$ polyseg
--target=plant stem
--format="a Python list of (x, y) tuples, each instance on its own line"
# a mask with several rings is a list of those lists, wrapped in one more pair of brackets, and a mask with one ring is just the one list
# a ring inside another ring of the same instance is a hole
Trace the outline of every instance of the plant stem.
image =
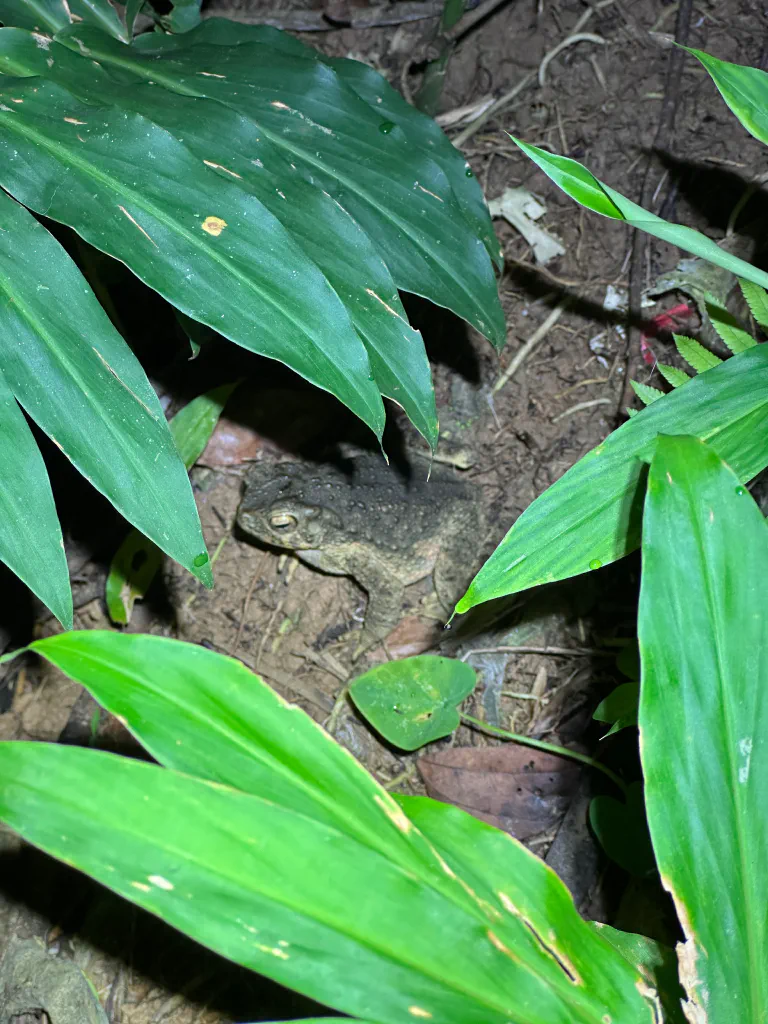
[(594, 758), (576, 751), (561, 746), (520, 734), (510, 732), (482, 721), (467, 714), (461, 713), (460, 716), (463, 721), (471, 726), (514, 742), (547, 752), (577, 760), (601, 772), (626, 794), (627, 786), (619, 776), (609, 768)]

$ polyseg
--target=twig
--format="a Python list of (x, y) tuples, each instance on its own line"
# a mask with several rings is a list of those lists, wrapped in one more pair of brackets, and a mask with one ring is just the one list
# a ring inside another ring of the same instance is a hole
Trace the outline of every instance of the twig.
[(504, 94), (490, 106), (475, 121), (452, 139), (454, 146), (459, 148), (470, 138), (475, 134), (477, 130), (497, 113), (509, 105), (523, 89), (535, 79), (535, 72), (529, 72), (510, 90)]
[(472, 10), (467, 11), (455, 25), (443, 34), (446, 39), (456, 42), (472, 29), (480, 22), (509, 0), (485, 0)]
[(605, 397), (594, 399), (575, 404), (552, 419), (552, 424), (578, 412), (600, 405), (611, 405), (611, 400)]
[(476, 648), (467, 652), (462, 656), (461, 661), (465, 661), (472, 656), (480, 654), (499, 653), (534, 654), (570, 657), (581, 656), (615, 657), (615, 653), (597, 648), (571, 648), (552, 646), (531, 646), (527, 645), (517, 646), (506, 646), (502, 645), (488, 648)]
[(547, 53), (542, 60), (539, 66), (538, 73), (538, 81), (540, 87), (544, 87), (546, 80), (546, 71), (549, 64), (561, 51), (570, 46), (580, 42), (592, 42), (601, 45), (606, 45), (607, 41), (603, 37), (590, 33), (577, 32), (572, 34), (558, 44)]
[(234, 9), (226, 5), (210, 7), (202, 12), (202, 18), (225, 16), (233, 21), (252, 24), (262, 24), (290, 31), (307, 32), (332, 31), (341, 28), (368, 28), (408, 23), (440, 16), (443, 9), (443, 0), (403, 0), (403, 2), (382, 4), (368, 9), (352, 8), (348, 17), (333, 17), (322, 11), (265, 11), (256, 5), (252, 10)]
[(510, 364), (492, 387), (492, 395), (505, 386), (523, 362), (548, 333), (563, 313), (570, 301), (570, 296), (567, 296), (555, 307), (546, 319), (516, 354)]

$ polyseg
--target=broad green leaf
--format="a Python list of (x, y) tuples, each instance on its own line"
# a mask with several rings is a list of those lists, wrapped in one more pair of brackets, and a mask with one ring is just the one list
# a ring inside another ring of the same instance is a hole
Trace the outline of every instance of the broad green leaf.
[(126, 28), (129, 38), (133, 37), (136, 18), (143, 9), (146, 0), (126, 0), (125, 9)]
[(91, 29), (71, 29), (56, 38), (108, 68), (132, 72), (134, 81), (151, 81), (177, 93), (214, 99), (252, 121), (260, 134), (269, 139), (308, 182), (327, 191), (356, 220), (376, 244), (398, 288), (419, 294), (457, 313), (497, 344), (505, 337), (505, 326), (492, 267), (482, 241), (467, 226), (448, 179), (438, 164), (410, 142), (401, 128), (371, 107), (328, 66), (314, 59), (303, 59), (255, 42), (236, 46), (190, 45), (185, 34), (157, 41), (154, 35), (140, 36), (136, 47), (128, 48)]
[[(220, 177), (250, 192), (286, 229), (303, 252), (326, 277), (341, 301), (364, 343), (379, 390), (402, 406), (434, 451), (437, 442), (438, 426), (430, 367), (420, 334), (410, 327), (395, 285), (371, 240), (347, 213), (323, 191), (308, 183), (295, 172), (274, 145), (260, 136), (253, 122), (212, 101), (180, 95), (141, 83), (129, 89), (85, 58), (54, 42), (43, 57), (31, 38), (9, 38), (5, 45), (0, 31), (0, 59), (46, 75), (87, 103), (106, 103), (143, 116), (170, 132)], [(43, 63), (51, 58), (54, 62), (49, 70)]]
[(651, 988), (658, 990), (664, 1014), (664, 1024), (687, 1024), (680, 1004), (685, 995), (679, 983), (677, 957), (673, 949), (642, 935), (624, 932), (600, 922), (587, 922), (592, 927), (627, 959), (643, 976)]
[(640, 207), (597, 179), (584, 167), (572, 159), (550, 153), (510, 136), (517, 145), (567, 194), (588, 209), (614, 219), (623, 220), (631, 226), (662, 239), (762, 287), (768, 287), (768, 274), (727, 252), (703, 234), (685, 226), (669, 223)]
[(634, 392), (641, 401), (647, 406), (664, 397), (664, 392), (659, 389), (637, 381), (631, 380), (630, 383)]
[[(505, 927), (511, 918), (539, 947), (541, 969), (554, 989), (572, 998), (575, 990), (581, 991), (581, 1005), (574, 1004), (567, 1022), (612, 1020), (620, 1024), (657, 1021), (653, 1008), (655, 996), (647, 985), (642, 985), (634, 967), (622, 957), (616, 957), (608, 942), (577, 913), (568, 890), (554, 872), (516, 840), (455, 807), (422, 797), (396, 796), (411, 821), (428, 837), (449, 866), (491, 907), (504, 912), (497, 927)], [(534, 1019), (544, 1024), (560, 1021), (542, 1005)], [(512, 947), (516, 954), (523, 947), (522, 942)]]
[[(172, 441), (160, 404), (139, 363), (113, 327), (69, 256), (36, 219), (5, 193), (0, 193), (0, 361), (5, 382), (21, 406), (94, 486), (106, 496), (127, 519), (205, 583), (213, 582), (189, 480)], [(49, 585), (40, 579), (41, 565), (32, 572), (38, 552), (29, 550), (27, 575), (20, 573), (37, 594), (51, 596), (50, 586), (60, 593), (54, 563), (46, 555), (46, 563), (53, 575)], [(7, 464), (25, 450), (7, 447), (5, 458)], [(39, 554), (48, 549), (38, 531)], [(60, 597), (51, 610), (64, 611)], [(50, 517), (42, 510), (40, 528)], [(58, 530), (50, 536), (59, 543)]]
[(765, 329), (768, 328), (768, 293), (762, 288), (746, 280), (740, 280), (739, 283), (742, 293), (757, 324)]
[[(33, 844), (85, 872), (222, 955), (340, 1011), (390, 1024), (421, 1018), (439, 1024), (565, 1024), (575, 1019), (568, 1006), (541, 976), (546, 956), (521, 923), (513, 922), (538, 961), (538, 974), (525, 970), (491, 930), (497, 912), (463, 898), (452, 901), (430, 883), (444, 872), (437, 860), (431, 872), (419, 877), (346, 835), (272, 801), (151, 765), (94, 750), (8, 741), (0, 746), (0, 818)], [(614, 956), (624, 968), (626, 1024), (647, 1024), (628, 964)], [(560, 964), (549, 963), (561, 974), (577, 1011), (597, 1001), (568, 979)], [(579, 1012), (578, 1019), (599, 1024), (600, 1017)]]
[(16, 26), (39, 33), (55, 32), (71, 23), (70, 14), (65, 0), (0, 0), (0, 23), (7, 26)]
[(674, 898), (686, 942), (680, 953), (681, 979), (689, 997), (688, 1019), (716, 1022), (768, 1020), (768, 815), (765, 808), (768, 777), (768, 647), (765, 643), (764, 589), (768, 570), (768, 531), (763, 516), (737, 476), (712, 449), (691, 437), (660, 437), (650, 469), (643, 527), (643, 563), (639, 615), (642, 680), (639, 722), (649, 824), (662, 879)]
[(197, 27), (201, 21), (200, 9), (202, 0), (174, 0), (171, 12), (167, 19), (170, 30), (175, 33), (185, 33)]
[(724, 344), (735, 354), (742, 352), (756, 345), (756, 340), (742, 327), (734, 316), (711, 295), (706, 298), (706, 309), (713, 327)]
[[(71, 93), (50, 82), (27, 78), (3, 81), (0, 96), (0, 182), (26, 206), (73, 227), (94, 246), (124, 261), (139, 277), (183, 311), (249, 349), (283, 361), (309, 380), (335, 394), (380, 436), (385, 414), (365, 350), (336, 294), (279, 223), (251, 194), (217, 175), (170, 134), (140, 116), (81, 104)], [(90, 31), (118, 48), (121, 44), (94, 30)]]
[(691, 433), (705, 440), (731, 465), (742, 481), (748, 481), (768, 464), (768, 346), (757, 346), (696, 377), (633, 417), (583, 458), (526, 509), (479, 572), (455, 610), (461, 613), (481, 602), (596, 569), (627, 554), (639, 545), (645, 468), (660, 433)]
[[(110, 620), (125, 625), (130, 621), (135, 601), (145, 596), (162, 564), (161, 550), (138, 531), (132, 530), (126, 537), (112, 560), (105, 586), (105, 596)], [(176, 414), (169, 423), (171, 435), (186, 469), (190, 469), (202, 453), (236, 384), (227, 384), (195, 398)]]
[(662, 363), (657, 363), (656, 367), (667, 382), (673, 387), (679, 387), (686, 383), (690, 380), (690, 375), (680, 369), (670, 365)]
[(416, 833), (410, 834), (395, 803), (354, 760), (304, 713), (288, 704), (240, 662), (195, 646), (159, 637), (89, 630), (63, 634), (37, 642), (31, 648), (90, 690), (99, 703), (119, 717), (153, 756), (165, 766), (258, 795), (267, 792), (273, 802), (341, 830), (362, 843), (416, 869), (419, 863), (435, 861), (432, 852)]
[(262, 43), (298, 57), (316, 59), (326, 64), (372, 108), (402, 129), (409, 143), (434, 159), (450, 181), (452, 191), (473, 231), (481, 238), (492, 261), (500, 271), (503, 267), (503, 252), (496, 236), (481, 188), (463, 155), (453, 145), (437, 123), (412, 106), (377, 72), (367, 64), (346, 58), (334, 58), (303, 44), (293, 36), (267, 25), (245, 25), (221, 18), (209, 18), (194, 32), (185, 37), (184, 44), (237, 45), (250, 42)]
[(707, 349), (694, 339), (675, 334), (673, 336), (678, 353), (699, 374), (718, 365), (724, 361)]
[[(0, 373), (0, 503), (0, 558), (44, 603), (67, 628), (72, 626), (72, 602), (68, 569), (60, 527), (45, 465), (26, 420), (4, 378)], [(4, 348), (10, 337), (6, 315), (9, 300), (4, 294), (0, 299), (0, 351)]]
[(628, 784), (623, 801), (611, 795), (599, 795), (591, 800), (589, 810), (589, 821), (593, 831), (608, 857), (630, 874), (643, 878), (654, 873), (656, 866), (647, 823), (642, 782)]
[(349, 689), (349, 695), (360, 712), (387, 741), (404, 750), (415, 750), (428, 743), (451, 734), (461, 723), (456, 707), (473, 691), (477, 676), (470, 665), (459, 660), (437, 656), (424, 655), (381, 664), (353, 680)]
[(700, 61), (711, 77), (726, 104), (750, 134), (763, 143), (768, 143), (768, 74), (759, 69), (722, 61), (700, 50), (684, 47)]

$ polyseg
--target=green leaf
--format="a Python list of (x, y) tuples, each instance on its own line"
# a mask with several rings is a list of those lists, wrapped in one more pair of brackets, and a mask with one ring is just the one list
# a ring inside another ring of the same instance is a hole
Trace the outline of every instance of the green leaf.
[(460, 720), (456, 707), (473, 691), (477, 677), (471, 666), (464, 662), (445, 657), (424, 655), (381, 664), (353, 680), (349, 689), (349, 694), (359, 711), (386, 740), (401, 749), (410, 751), (450, 734), (459, 726)]
[[(54, 42), (43, 55), (30, 38), (4, 37), (0, 31), (0, 59), (16, 73), (33, 71), (51, 78), (86, 102), (106, 103), (148, 118), (184, 143), (204, 164), (230, 184), (235, 179), (283, 225), (303, 252), (326, 277), (346, 309), (365, 346), (379, 391), (399, 403), (433, 449), (437, 442), (438, 426), (431, 372), (421, 336), (410, 327), (395, 286), (372, 241), (329, 195), (300, 177), (276, 147), (260, 134), (251, 121), (212, 101), (188, 97), (142, 84), (130, 89), (85, 58)], [(291, 267), (285, 273), (292, 278), (295, 271)]]
[[(517, 841), (454, 806), (420, 797), (398, 795), (397, 799), (412, 822), (431, 841), (447, 865), (488, 905), (505, 910), (496, 927), (505, 930), (513, 925), (520, 929), (540, 952), (538, 967), (554, 991), (562, 993), (570, 1008), (570, 1016), (556, 1017), (555, 1008), (542, 1004), (532, 1010), (536, 1024), (551, 1024), (555, 1020), (568, 1024), (577, 1021), (603, 1022), (658, 1021), (650, 1005), (655, 1005), (655, 993), (640, 984), (635, 969), (622, 955), (616, 959), (610, 946), (576, 911), (570, 893), (554, 872)], [(515, 953), (521, 955), (528, 945), (520, 938), (513, 944), (503, 936)]]
[(659, 389), (653, 387), (646, 384), (631, 380), (630, 383), (637, 397), (647, 406), (661, 398), (663, 398), (665, 393)]
[(62, 42), (109, 67), (132, 72), (133, 82), (151, 81), (174, 92), (216, 100), (252, 122), (254, 135), (270, 140), (302, 178), (330, 193), (373, 239), (398, 288), (418, 294), (454, 311), (499, 345), (506, 332), (493, 271), (484, 245), (465, 222), (446, 174), (434, 160), (412, 144), (399, 127), (361, 99), (332, 68), (314, 59), (303, 59), (257, 43), (228, 46), (209, 44), (192, 45), (187, 34), (158, 38), (157, 34), (142, 35), (130, 51), (90, 29), (72, 30), (57, 36)]
[(509, 137), (558, 185), (572, 198), (590, 210), (615, 219), (623, 220), (631, 226), (651, 234), (763, 287), (768, 286), (768, 274), (733, 256), (703, 234), (685, 226), (669, 223), (640, 207), (597, 179), (584, 167), (572, 159), (556, 155)]
[[(162, 564), (162, 552), (150, 540), (134, 529), (128, 534), (112, 560), (105, 586), (105, 595), (109, 616), (113, 622), (125, 625), (129, 623), (135, 601), (145, 596)], [(187, 470), (191, 468), (202, 453), (236, 384), (227, 384), (195, 398), (174, 416), (169, 425), (174, 442)]]
[(638, 877), (647, 877), (655, 872), (656, 865), (647, 824), (642, 782), (633, 782), (626, 787), (625, 801), (609, 795), (596, 796), (590, 803), (589, 820), (593, 831), (608, 857), (629, 873)]
[(645, 469), (643, 464), (651, 458), (658, 434), (690, 432), (707, 441), (732, 467), (742, 481), (748, 481), (768, 464), (768, 346), (757, 346), (692, 379), (627, 422), (583, 458), (526, 509), (475, 578), (455, 610), (461, 613), (481, 602), (517, 592), (542, 583), (567, 578), (615, 561), (639, 546)]
[(593, 714), (593, 718), (598, 721), (611, 724), (611, 728), (603, 739), (623, 729), (637, 724), (637, 716), (639, 697), (639, 682), (628, 682), (618, 686), (598, 705)]
[(200, 12), (201, 0), (174, 0), (171, 12), (167, 19), (170, 30), (175, 33), (185, 33), (197, 27), (201, 22), (201, 16)]
[(696, 372), (700, 373), (719, 365), (724, 361), (711, 352), (694, 339), (679, 335), (673, 334), (676, 347), (679, 354)]
[[(66, 627), (72, 625), (72, 602), (68, 569), (60, 527), (45, 465), (30, 429), (4, 377), (0, 374), (0, 432), (3, 442), (0, 453), (0, 558), (51, 610)], [(4, 315), (8, 302), (6, 298), (0, 308), (0, 350), (9, 339)]]
[(55, 32), (71, 23), (70, 14), (65, 0), (0, 0), (0, 22), (7, 26), (16, 26), (39, 33)]
[(688, 47), (682, 47), (697, 58), (708, 72), (726, 104), (750, 134), (763, 143), (768, 143), (768, 74), (758, 69), (722, 61), (702, 51)]
[(126, 0), (125, 9), (126, 30), (130, 39), (134, 34), (134, 26), (137, 17), (144, 7), (145, 0)]
[(642, 683), (639, 722), (649, 824), (661, 875), (675, 902), (686, 941), (681, 951), (681, 979), (692, 1003), (687, 1018), (716, 1021), (759, 1021), (768, 1018), (768, 832), (766, 828), (766, 781), (768, 777), (768, 647), (765, 643), (764, 585), (768, 572), (768, 531), (757, 506), (736, 475), (711, 449), (692, 437), (661, 437), (650, 468), (643, 529), (643, 567), (639, 614)]
[(130, 35), (126, 25), (110, 2), (106, 0), (67, 0), (71, 15), (69, 21), (73, 23), (82, 22), (95, 26), (121, 42), (126, 43), (130, 42)]
[(656, 367), (667, 382), (674, 388), (679, 387), (686, 383), (690, 380), (690, 376), (683, 370), (667, 364), (657, 362)]
[[(380, 436), (385, 415), (364, 348), (338, 298), (316, 266), (309, 261), (279, 222), (252, 195), (216, 174), (170, 134), (140, 116), (81, 104), (71, 93), (50, 82), (27, 78), (3, 82), (0, 107), (0, 182), (26, 206), (75, 228), (89, 243), (125, 262), (139, 277), (183, 311), (249, 349), (285, 362), (307, 379), (335, 394)], [(118, 48), (121, 44), (91, 29), (93, 34)], [(143, 167), (140, 181), (134, 169)]]
[[(438, 861), (420, 877), (338, 831), (271, 801), (140, 762), (93, 750), (19, 742), (0, 744), (0, 817), (27, 840), (86, 873), (222, 955), (344, 1013), (375, 1018), (376, 1024), (397, 1024), (419, 1017), (440, 1024), (540, 1024), (539, 1006), (553, 1008), (563, 1021), (572, 1019), (558, 993), (551, 992), (546, 980), (524, 971), (491, 930), (494, 915), (476, 902), (473, 910), (457, 884), (455, 901), (430, 884), (444, 872)], [(626, 1024), (647, 1024), (651, 1016), (642, 1012), (627, 964)], [(575, 1006), (588, 1001), (576, 985), (568, 981)], [(581, 1018), (599, 1024), (599, 1016)]]
[(713, 296), (709, 295), (706, 300), (705, 306), (713, 327), (724, 344), (735, 354), (745, 351), (757, 344), (756, 340), (741, 326), (736, 318), (721, 304)]
[(739, 283), (740, 288), (754, 319), (759, 326), (765, 329), (768, 328), (768, 294), (764, 289), (745, 280), (741, 279)]
[(677, 958), (674, 950), (645, 936), (624, 932), (600, 922), (587, 922), (592, 927), (627, 959), (643, 976), (649, 986), (659, 992), (664, 1014), (663, 1021), (667, 1024), (687, 1024), (680, 1004), (685, 995), (679, 983)]
[[(84, 475), (132, 523), (170, 555), (208, 584), (212, 579), (190, 483), (174, 445), (159, 402), (137, 360), (111, 324), (69, 256), (37, 220), (4, 193), (0, 194), (0, 359), (4, 380), (21, 406)], [(50, 529), (49, 499), (42, 501), (37, 539), (21, 556), (28, 567), (13, 566), (31, 587), (68, 624), (70, 604), (62, 595), (61, 562), (51, 557), (49, 543), (60, 544), (58, 529), (44, 541), (41, 528)], [(4, 446), (5, 472), (14, 478), (13, 462), (28, 457), (30, 445)], [(39, 473), (30, 465), (30, 480), (39, 477), (32, 493), (40, 493)], [(50, 583), (42, 580), (42, 573), (52, 572)], [(3, 523), (7, 535), (17, 526)]]

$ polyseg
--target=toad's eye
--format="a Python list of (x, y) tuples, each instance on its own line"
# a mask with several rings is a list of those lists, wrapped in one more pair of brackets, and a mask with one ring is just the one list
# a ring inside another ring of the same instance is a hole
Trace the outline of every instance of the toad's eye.
[(274, 513), (270, 518), (270, 526), (276, 530), (283, 531), (297, 525), (297, 519), (288, 513)]

